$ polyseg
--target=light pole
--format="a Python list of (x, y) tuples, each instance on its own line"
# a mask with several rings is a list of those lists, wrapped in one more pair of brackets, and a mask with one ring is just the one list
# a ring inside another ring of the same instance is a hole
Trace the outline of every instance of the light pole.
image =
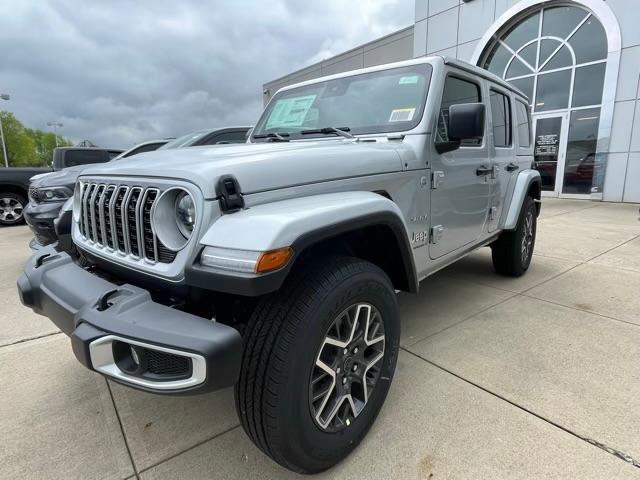
[(61, 122), (51, 121), (52, 122), (47, 122), (47, 126), (52, 127), (54, 131), (54, 134), (56, 143), (56, 147), (58, 147), (58, 141), (57, 128), (60, 128), (64, 126)]
[[(0, 116), (0, 136), (2, 139), (2, 147), (4, 158), (5, 163), (5, 167), (8, 168), (9, 167), (7, 151), (6, 152), (6, 147), (5, 138), (2, 125), (2, 120)], [(10, 100), (10, 95), (6, 94), (0, 94), (0, 99), (5, 100)]]

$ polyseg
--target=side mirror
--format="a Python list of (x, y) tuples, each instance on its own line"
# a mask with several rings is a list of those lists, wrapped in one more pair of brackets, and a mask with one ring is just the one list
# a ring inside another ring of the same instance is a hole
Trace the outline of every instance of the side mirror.
[(468, 103), (449, 106), (448, 124), (447, 129), (449, 141), (436, 143), (436, 148), (439, 153), (443, 153), (454, 150), (460, 147), (462, 140), (478, 139), (484, 137), (485, 111), (485, 106), (481, 103)]

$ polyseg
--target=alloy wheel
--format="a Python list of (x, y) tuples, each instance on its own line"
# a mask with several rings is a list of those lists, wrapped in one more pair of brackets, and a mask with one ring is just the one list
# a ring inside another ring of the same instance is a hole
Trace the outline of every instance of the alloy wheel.
[(0, 200), (0, 221), (7, 223), (15, 223), (21, 220), (23, 213), (23, 207), (22, 203), (18, 200), (14, 198), (10, 197), (2, 197)]
[(521, 245), (521, 256), (522, 264), (526, 265), (529, 259), (532, 252), (533, 238), (533, 229), (534, 221), (533, 214), (530, 210), (526, 215), (525, 219), (524, 228)]
[(317, 354), (310, 381), (309, 394), (311, 413), (318, 426), (323, 430), (329, 432), (339, 431), (349, 426), (365, 407), (375, 387), (379, 377), (385, 350), (385, 339), (383, 319), (378, 310), (369, 303), (358, 303), (347, 308), (333, 321)]

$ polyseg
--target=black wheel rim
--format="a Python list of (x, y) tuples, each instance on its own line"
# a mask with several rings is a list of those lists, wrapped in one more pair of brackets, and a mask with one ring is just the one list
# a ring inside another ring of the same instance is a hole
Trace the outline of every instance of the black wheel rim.
[(534, 219), (533, 214), (530, 210), (526, 215), (525, 219), (522, 239), (521, 244), (521, 256), (522, 264), (526, 265), (529, 260), (532, 253), (534, 230)]
[(0, 221), (6, 223), (14, 223), (20, 221), (22, 217), (23, 213), (23, 206), (21, 202), (15, 198), (11, 197), (0, 197)]
[(316, 355), (309, 386), (309, 400), (312, 417), (316, 423), (323, 431), (336, 432), (348, 427), (362, 412), (369, 400), (378, 380), (383, 362), (385, 347), (384, 322), (379, 312), (373, 305), (366, 303), (357, 303), (344, 310), (331, 324)]

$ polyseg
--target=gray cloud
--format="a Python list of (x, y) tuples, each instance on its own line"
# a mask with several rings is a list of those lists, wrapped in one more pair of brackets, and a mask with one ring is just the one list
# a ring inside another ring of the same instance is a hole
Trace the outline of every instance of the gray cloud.
[(89, 2), (80, 0), (22, 1), (0, 0), (0, 11), (12, 13), (0, 16), (0, 91), (12, 94), (12, 100), (0, 106), (13, 112), (30, 127), (45, 128), (46, 122), (54, 119), (64, 122), (63, 134), (75, 140), (90, 139), (100, 145), (124, 148), (146, 139), (178, 135), (205, 127), (254, 124), (262, 108), (261, 85), (265, 82), (408, 25), (413, 21), (413, 2), (409, 0), (324, 0), (320, 2), (299, 0), (230, 0), (213, 2), (189, 1), (173, 2), (112, 0), (108, 2)]

